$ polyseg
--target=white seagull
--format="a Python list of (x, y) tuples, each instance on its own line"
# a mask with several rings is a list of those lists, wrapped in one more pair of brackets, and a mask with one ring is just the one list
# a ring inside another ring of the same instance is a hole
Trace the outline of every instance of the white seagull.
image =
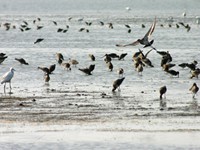
[(10, 94), (11, 92), (11, 88), (12, 90), (11, 85), (11, 79), (13, 78), (15, 69), (11, 67), (10, 69), (11, 70), (7, 72), (2, 76), (1, 80), (1, 84), (5, 83), (4, 84), (4, 93), (7, 93), (5, 92), (6, 84), (8, 81), (10, 85)]

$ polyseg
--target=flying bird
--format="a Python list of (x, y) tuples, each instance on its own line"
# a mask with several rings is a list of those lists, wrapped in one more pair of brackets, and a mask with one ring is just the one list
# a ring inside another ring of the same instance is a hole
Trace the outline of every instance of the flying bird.
[(10, 85), (10, 94), (11, 92), (11, 88), (12, 90), (11, 85), (11, 79), (13, 78), (15, 69), (11, 67), (10, 69), (11, 70), (7, 72), (2, 76), (1, 80), (1, 84), (5, 83), (4, 84), (4, 93), (6, 93), (5, 87), (6, 89), (6, 83), (8, 82)]
[(154, 49), (155, 49), (152, 45), (154, 41), (154, 40), (149, 41), (150, 36), (151, 36), (154, 31), (156, 24), (156, 17), (152, 25), (148, 31), (143, 38), (137, 40), (132, 43), (123, 45), (117, 44), (115, 45), (118, 47), (134, 46), (135, 46), (139, 44), (144, 45), (144, 48), (149, 46), (153, 48)]
[(34, 43), (35, 44), (42, 42), (44, 39), (42, 38), (37, 39)]
[(26, 65), (30, 65), (24, 60), (26, 59), (20, 58), (15, 58), (15, 60), (16, 60), (22, 64)]

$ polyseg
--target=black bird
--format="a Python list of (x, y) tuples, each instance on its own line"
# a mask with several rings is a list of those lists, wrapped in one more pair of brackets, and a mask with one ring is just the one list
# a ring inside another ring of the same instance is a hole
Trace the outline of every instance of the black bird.
[(115, 53), (112, 53), (104, 55), (106, 56), (106, 55), (112, 58), (120, 58), (118, 57), (120, 56)]
[(0, 57), (0, 64), (8, 57), (6, 56), (2, 56), (4, 57)]
[(57, 32), (62, 32), (64, 30), (60, 28), (59, 29), (58, 27)]
[(113, 59), (109, 56), (108, 55), (108, 54), (103, 55), (105, 56), (104, 60), (105, 62), (109, 62)]
[(138, 40), (133, 42), (133, 43), (122, 45), (118, 44), (115, 46), (122, 47), (131, 46), (135, 46), (139, 44), (144, 45), (144, 48), (150, 46), (154, 49), (155, 49), (152, 45), (154, 41), (154, 40), (149, 41), (149, 39), (153, 32), (155, 28), (156, 24), (156, 19), (155, 19), (152, 25), (148, 31), (142, 39), (138, 39)]
[(193, 83), (192, 87), (189, 89), (193, 94), (193, 97), (194, 99), (196, 94), (199, 90), (199, 88), (196, 83)]
[(125, 23), (125, 27), (130, 28), (130, 26), (126, 24)]
[(164, 87), (161, 87), (159, 91), (160, 95), (160, 100), (162, 100), (162, 96), (164, 93), (165, 95), (167, 90), (166, 86), (162, 86)]
[(100, 21), (100, 25), (103, 26), (104, 24), (104, 22)]
[(26, 59), (20, 58), (15, 58), (15, 60), (16, 60), (22, 64), (26, 65), (30, 65), (24, 60)]
[(42, 42), (44, 39), (42, 38), (37, 39), (34, 43), (34, 44)]
[(49, 68), (45, 67), (39, 67), (37, 68), (41, 70), (46, 74), (50, 74)]
[(95, 56), (93, 54), (89, 54), (89, 58), (90, 57), (92, 61), (95, 61)]
[(3, 57), (7, 54), (4, 53), (0, 53), (0, 57)]
[(39, 30), (43, 28), (43, 26), (37, 26), (37, 30)]
[(79, 31), (80, 32), (84, 31), (86, 29), (84, 28), (80, 28)]
[(95, 69), (95, 65), (94, 64), (89, 66), (89, 69), (91, 72)]
[(55, 24), (53, 25), (57, 25), (57, 22), (55, 21), (51, 21)]
[(182, 68), (183, 68), (187, 67), (188, 63), (182, 63), (177, 66), (180, 66)]
[(122, 53), (119, 57), (118, 59), (120, 60), (124, 60), (124, 59), (127, 54), (128, 53)]
[(55, 70), (56, 66), (56, 64), (52, 64), (54, 65), (50, 65), (49, 70), (49, 74), (50, 74)]
[(81, 68), (83, 69), (80, 68), (78, 69), (88, 75), (92, 75), (91, 72), (92, 71), (88, 68)]
[(56, 57), (57, 61), (62, 60), (64, 60), (64, 58), (62, 54), (60, 53), (56, 53)]
[(125, 77), (122, 78), (118, 79), (113, 82), (113, 87), (112, 92), (114, 92), (118, 87), (120, 91), (120, 86), (125, 78)]
[(165, 71), (173, 76), (178, 76), (179, 78), (179, 71), (171, 70), (169, 70)]
[(192, 70), (195, 70), (196, 69), (196, 65), (199, 63), (195, 60), (191, 63), (185, 65)]

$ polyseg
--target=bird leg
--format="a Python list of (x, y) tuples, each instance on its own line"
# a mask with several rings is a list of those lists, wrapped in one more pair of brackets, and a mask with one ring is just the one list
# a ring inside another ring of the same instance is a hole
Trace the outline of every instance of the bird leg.
[(12, 82), (9, 82), (10, 86), (10, 94), (11, 92), (11, 88), (12, 90), (11, 83)]
[(6, 82), (5, 81), (4, 88), (4, 93), (6, 93), (6, 89), (5, 91), (6, 86)]

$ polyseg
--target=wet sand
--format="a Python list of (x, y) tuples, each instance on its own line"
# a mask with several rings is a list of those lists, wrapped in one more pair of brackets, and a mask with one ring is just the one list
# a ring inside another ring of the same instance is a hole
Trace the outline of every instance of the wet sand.
[(200, 148), (200, 145), (198, 141), (200, 133), (199, 105), (195, 105), (195, 101), (187, 106), (160, 107), (160, 101), (157, 99), (145, 106), (131, 96), (122, 96), (118, 90), (116, 93), (104, 93), (97, 91), (90, 92), (86, 91), (63, 91), (47, 88), (46, 93), (40, 94), (44, 96), (21, 96), (5, 95), (1, 97), (0, 127), (1, 139), (0, 137), (1, 148), (6, 149), (41, 149), (39, 148), (48, 149), (103, 149), (101, 148), (113, 149), (185, 149), (191, 148), (196, 149)]

